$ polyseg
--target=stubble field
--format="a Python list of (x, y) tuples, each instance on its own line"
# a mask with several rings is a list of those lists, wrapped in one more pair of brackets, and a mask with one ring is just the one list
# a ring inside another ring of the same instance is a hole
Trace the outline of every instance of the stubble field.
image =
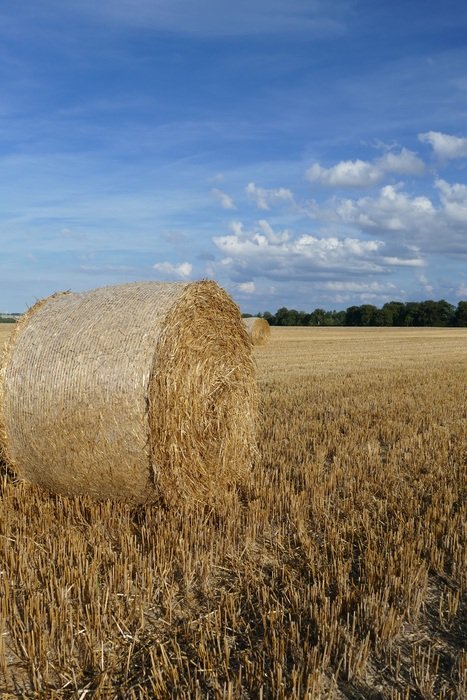
[[(467, 672), (466, 638), (465, 441), (466, 429), (465, 400), (467, 329), (391, 329), (273, 328), (270, 345), (255, 350), (261, 395), (260, 456), (247, 486), (239, 493), (228, 494), (216, 510), (189, 507), (170, 510), (52, 496), (20, 480), (2, 466), (0, 509), (0, 697), (5, 698), (172, 698), (377, 699), (448, 698), (456, 700), (466, 696)], [(0, 338), (11, 330), (0, 327)]]

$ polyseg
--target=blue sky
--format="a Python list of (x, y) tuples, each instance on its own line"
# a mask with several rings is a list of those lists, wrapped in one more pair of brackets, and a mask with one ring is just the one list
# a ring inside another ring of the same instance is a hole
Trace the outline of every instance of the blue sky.
[(274, 311), (279, 307), (340, 309), (355, 304), (444, 298), (454, 303), (467, 298), (467, 7), (464, 1), (248, 0), (19, 0), (0, 5), (0, 311), (22, 311), (39, 298), (61, 289), (79, 290), (136, 280), (214, 278), (227, 290), (245, 312)]

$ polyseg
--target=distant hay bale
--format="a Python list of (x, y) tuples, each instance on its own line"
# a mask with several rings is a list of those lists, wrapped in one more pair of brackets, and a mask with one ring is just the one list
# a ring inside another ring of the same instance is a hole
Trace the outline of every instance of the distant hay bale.
[(191, 498), (205, 503), (245, 476), (254, 457), (257, 401), (255, 370), (250, 343), (237, 306), (214, 281), (186, 283), (145, 282), (106, 287), (83, 293), (61, 293), (40, 301), (20, 320), (6, 351), (0, 377), (0, 427), (7, 461), (21, 476), (52, 491), (66, 495), (89, 494), (99, 498), (115, 498), (135, 503), (152, 502), (162, 497), (168, 502)]
[(271, 333), (269, 324), (265, 319), (257, 317), (251, 317), (242, 319), (254, 346), (261, 346), (267, 344)]

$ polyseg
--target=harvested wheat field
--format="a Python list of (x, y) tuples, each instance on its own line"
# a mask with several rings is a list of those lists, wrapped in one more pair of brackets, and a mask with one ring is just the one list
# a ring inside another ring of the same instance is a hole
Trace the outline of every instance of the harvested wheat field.
[(3, 467), (0, 526), (0, 693), (2, 698), (112, 698), (259, 699), (461, 699), (466, 695), (467, 656), (465, 650), (466, 588), (465, 507), (465, 329), (272, 329), (269, 345), (255, 350), (260, 384), (260, 456), (248, 483), (237, 493), (231, 492), (215, 507), (163, 508), (154, 504), (137, 506), (82, 497), (51, 496)]
[(0, 323), (0, 350), (5, 342), (7, 341), (11, 333), (15, 326), (15, 324), (11, 323)]

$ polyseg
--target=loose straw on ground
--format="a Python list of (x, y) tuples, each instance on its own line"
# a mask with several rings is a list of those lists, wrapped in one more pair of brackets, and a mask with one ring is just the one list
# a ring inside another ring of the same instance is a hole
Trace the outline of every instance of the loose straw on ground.
[(257, 317), (251, 317), (242, 319), (250, 337), (252, 343), (256, 346), (264, 346), (269, 340), (271, 331), (269, 324), (265, 319)]
[(52, 491), (68, 495), (88, 493), (98, 498), (111, 497), (137, 503), (155, 501), (161, 497), (170, 502), (181, 498), (207, 502), (246, 475), (254, 457), (257, 400), (255, 370), (250, 341), (237, 306), (215, 282), (203, 281), (190, 283), (147, 282), (107, 287), (86, 292), (57, 294), (38, 303), (19, 322), (6, 351), (0, 378), (0, 426), (7, 463), (21, 476)]

